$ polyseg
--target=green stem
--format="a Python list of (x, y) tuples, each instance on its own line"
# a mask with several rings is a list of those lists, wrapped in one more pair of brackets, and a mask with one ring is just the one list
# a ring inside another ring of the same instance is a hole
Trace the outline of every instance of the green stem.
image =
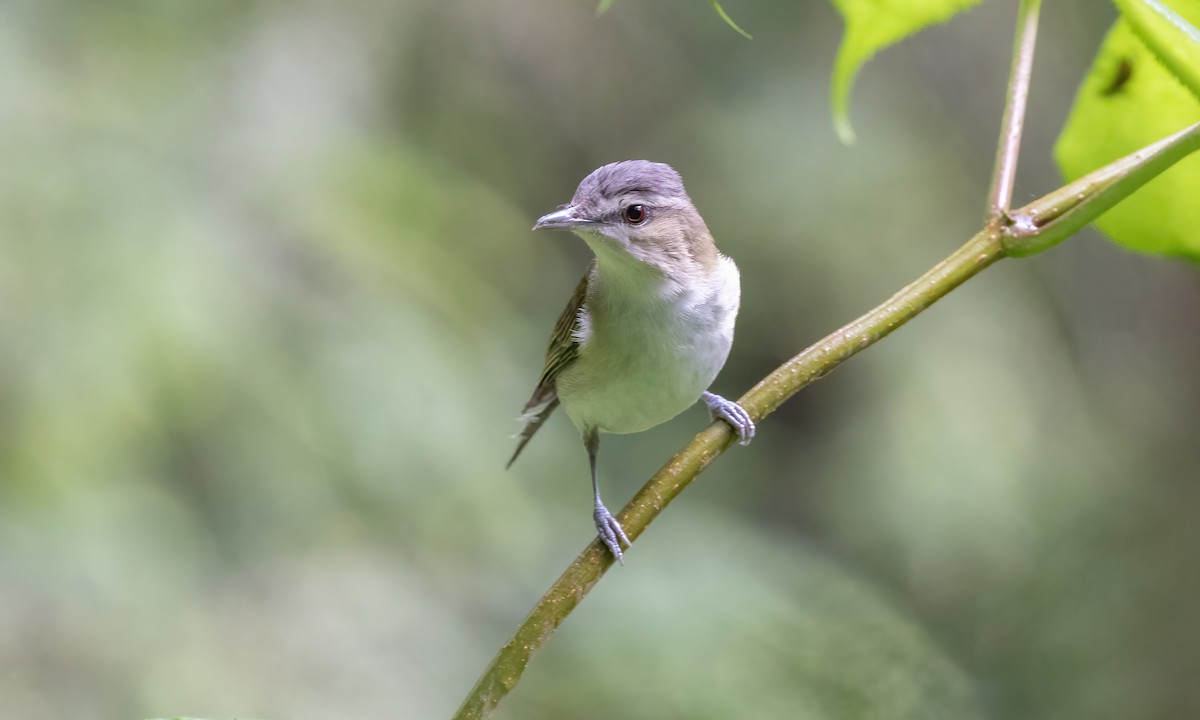
[(1041, 0), (1022, 0), (1018, 12), (1017, 28), (1005, 110), (1002, 118), (1000, 138), (998, 144), (991, 187), (989, 191), (989, 218), (996, 219), (1001, 217), (1010, 209), (1029, 90)]
[[(739, 401), (757, 420), (771, 413), (795, 393), (831, 372), (844, 361), (883, 338), (970, 278), (1004, 256), (1002, 232), (990, 226), (978, 233), (959, 249), (886, 301), (854, 321), (827, 336), (788, 361), (757, 384)], [(732, 440), (732, 431), (723, 434)]]
[(1075, 233), (1178, 161), (1200, 148), (1200, 121), (1174, 134), (1078, 179), (1032, 203), (1010, 213), (1011, 226), (1005, 240), (1006, 253), (1013, 256), (1027, 256), (1046, 250)]

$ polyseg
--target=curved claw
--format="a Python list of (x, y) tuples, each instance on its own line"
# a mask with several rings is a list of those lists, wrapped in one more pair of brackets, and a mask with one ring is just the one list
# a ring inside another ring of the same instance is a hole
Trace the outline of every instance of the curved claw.
[(723, 420), (732, 426), (739, 436), (739, 444), (745, 446), (749, 444), (755, 435), (755, 425), (748, 412), (737, 403), (707, 391), (702, 394), (701, 398), (705, 403), (713, 420)]
[(620, 524), (603, 504), (597, 504), (594, 511), (594, 518), (599, 538), (612, 553), (618, 562), (623, 565), (623, 558), (620, 541), (623, 541), (627, 548), (631, 543)]

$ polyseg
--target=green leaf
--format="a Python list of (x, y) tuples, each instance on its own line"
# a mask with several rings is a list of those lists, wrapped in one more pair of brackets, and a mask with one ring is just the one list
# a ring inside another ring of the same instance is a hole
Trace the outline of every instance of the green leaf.
[(831, 92), (835, 129), (842, 142), (849, 144), (854, 141), (854, 133), (850, 125), (848, 108), (850, 91), (860, 67), (877, 52), (928, 26), (946, 21), (955, 15), (978, 4), (981, 0), (832, 0), (845, 19), (846, 30), (834, 68)]
[[(1055, 147), (1056, 160), (1067, 179), (1072, 180), (1200, 120), (1200, 100), (1193, 96), (1141, 41), (1127, 20), (1119, 20), (1110, 32), (1080, 90), (1067, 124)], [(1141, 252), (1200, 258), (1200, 154), (1183, 160), (1097, 219), (1096, 225), (1119, 244)]]
[(719, 16), (733, 29), (747, 39), (753, 40), (752, 36), (735, 23), (722, 7), (717, 0), (710, 0), (710, 4)]
[(612, 7), (614, 0), (599, 0), (596, 10), (597, 17), (608, 11)]
[(1195, 25), (1200, 22), (1200, 0), (1174, 0), (1173, 5), (1183, 11), (1174, 10), (1157, 0), (1114, 0), (1137, 35), (1165, 67), (1173, 73), (1196, 97), (1200, 99), (1200, 32)]

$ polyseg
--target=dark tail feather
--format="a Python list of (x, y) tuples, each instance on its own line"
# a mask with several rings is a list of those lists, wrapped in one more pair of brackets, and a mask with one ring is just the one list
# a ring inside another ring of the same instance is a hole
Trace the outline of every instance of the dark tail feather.
[(540, 428), (553, 411), (559, 405), (559, 400), (555, 397), (538, 413), (527, 421), (525, 426), (518, 437), (518, 444), (512, 456), (506, 465), (506, 470), (511, 467), (526, 445), (529, 441)]

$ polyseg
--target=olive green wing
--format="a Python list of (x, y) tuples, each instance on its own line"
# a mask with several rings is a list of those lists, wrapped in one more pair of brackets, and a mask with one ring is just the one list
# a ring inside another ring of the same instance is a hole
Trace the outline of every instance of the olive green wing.
[(571, 298), (557, 320), (547, 349), (545, 364), (536, 387), (522, 411), (522, 419), (526, 424), (518, 436), (518, 444), (506, 467), (510, 467), (520, 454), (525, 446), (559, 404), (555, 385), (558, 375), (578, 357), (579, 345), (576, 339), (580, 321), (580, 312), (586, 296), (589, 279), (594, 269), (594, 260), (579, 282)]

